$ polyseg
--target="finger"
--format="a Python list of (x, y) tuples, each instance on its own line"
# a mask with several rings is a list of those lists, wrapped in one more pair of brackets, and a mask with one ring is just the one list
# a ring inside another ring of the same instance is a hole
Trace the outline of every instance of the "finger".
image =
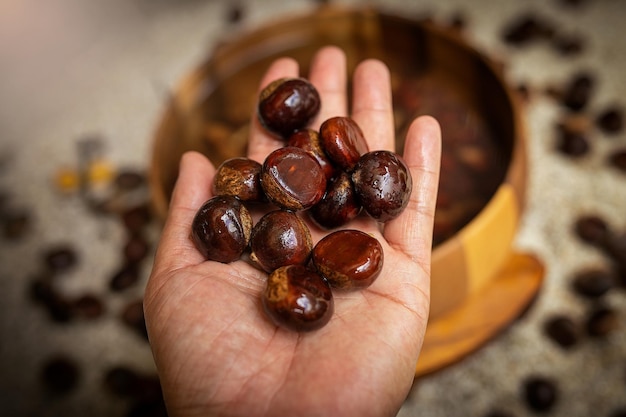
[(342, 49), (332, 46), (328, 46), (319, 50), (312, 62), (309, 77), (310, 82), (314, 85), (320, 94), (321, 102), (321, 107), (318, 115), (312, 123), (312, 128), (317, 129), (326, 119), (337, 116), (345, 116), (347, 113), (347, 71), (346, 56)]
[(413, 184), (412, 192), (409, 203), (400, 216), (386, 223), (384, 230), (384, 237), (391, 246), (403, 252), (413, 260), (419, 263), (426, 272), (430, 272), (430, 257), (432, 245), (433, 228), (436, 198), (438, 189), (441, 151), (441, 132), (438, 122), (430, 116), (422, 116), (413, 121), (408, 131), (404, 154), (404, 159), (411, 173)]
[(392, 105), (392, 99), (389, 70), (385, 64), (377, 60), (371, 59), (364, 61), (358, 65), (354, 72), (353, 85), (352, 117), (362, 129), (367, 140), (370, 150), (377, 150), (382, 149), (395, 150), (395, 142)]
[[(248, 147), (248, 157), (260, 163), (262, 163), (267, 155), (274, 150), (284, 145), (282, 140), (268, 133), (259, 122), (255, 107), (251, 120), (251, 129)], [(259, 92), (274, 80), (286, 77), (297, 77), (299, 69), (296, 60), (289, 58), (280, 58), (272, 63), (264, 75), (260, 83)]]
[(211, 188), (211, 182), (216, 170), (209, 160), (201, 154), (196, 152), (187, 152), (182, 156), (180, 165), (179, 174), (172, 196), (167, 220), (164, 226), (155, 258), (154, 271), (165, 271), (177, 269), (185, 266), (197, 264), (203, 262), (204, 258), (194, 245), (190, 238), (191, 225), (196, 212), (205, 201), (212, 197)]

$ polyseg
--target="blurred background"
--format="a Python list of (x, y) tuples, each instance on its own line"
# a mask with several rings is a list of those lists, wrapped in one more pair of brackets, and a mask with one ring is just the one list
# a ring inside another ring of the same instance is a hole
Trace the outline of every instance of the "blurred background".
[[(5, 0), (0, 3), (0, 365), (0, 414), (4, 416), (126, 416), (163, 415), (158, 383), (143, 325), (141, 301), (160, 227), (150, 210), (147, 178), (154, 133), (166, 103), (182, 78), (208, 57), (217, 44), (277, 18), (314, 11), (325, 1), (123, 0), (88, 2), (77, 0)], [(517, 248), (536, 254), (546, 268), (542, 289), (526, 312), (484, 347), (451, 366), (417, 380), (399, 415), (404, 416), (626, 416), (626, 136), (622, 124), (626, 93), (625, 2), (619, 0), (425, 1), (384, 0), (363, 2), (335, 1), (341, 5), (373, 5), (387, 12), (436, 22), (462, 32), (467, 41), (502, 64), (507, 81), (520, 95), (524, 106), (529, 162), (528, 201), (515, 243)]]

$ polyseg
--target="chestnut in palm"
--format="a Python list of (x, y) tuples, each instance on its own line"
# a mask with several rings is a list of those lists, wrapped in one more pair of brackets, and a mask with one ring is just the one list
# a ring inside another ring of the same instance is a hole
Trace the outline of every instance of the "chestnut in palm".
[(233, 196), (216, 196), (204, 203), (197, 212), (192, 222), (191, 238), (199, 251), (209, 260), (228, 263), (239, 259), (247, 247), (251, 235), (252, 221), (250, 214), (242, 202)]
[(289, 146), (285, 146), (276, 150), (269, 154), (263, 164), (261, 176), (261, 184), (267, 198), (276, 205), (284, 209), (294, 211), (306, 209), (317, 203), (322, 197), (326, 188), (326, 177), (320, 165), (311, 154), (301, 148)]
[(265, 311), (275, 324), (296, 331), (309, 331), (318, 329), (328, 323), (334, 311), (334, 301), (331, 289), (321, 276), (314, 271), (302, 265), (289, 265), (277, 269), (269, 275), (265, 289), (262, 295), (262, 303)]
[(250, 240), (251, 259), (268, 273), (282, 266), (296, 264), (304, 264), (308, 262), (313, 245), (311, 235), (307, 225), (293, 212), (279, 210), (275, 210), (264, 215), (253, 228)]
[(358, 200), (349, 174), (345, 172), (340, 172), (328, 182), (326, 192), (320, 201), (309, 210), (309, 214), (312, 220), (318, 225), (325, 229), (333, 229), (344, 225), (358, 216), (361, 210), (361, 206)]
[(339, 168), (346, 171), (351, 171), (361, 156), (369, 150), (365, 137), (359, 125), (352, 119), (348, 117), (337, 116), (328, 119), (321, 124), (319, 133), (321, 145), (325, 153), (332, 162)]
[(395, 218), (402, 212), (409, 202), (412, 189), (412, 178), (408, 168), (400, 156), (390, 151), (381, 150), (366, 153), (358, 160), (351, 177), (357, 195), (365, 211), (373, 218), (381, 222), (385, 222)]
[(365, 288), (371, 285), (379, 275), (383, 267), (384, 255), (380, 242), (372, 236), (362, 231), (346, 229), (334, 232), (326, 236), (315, 245), (312, 254), (312, 262), (316, 269), (329, 283), (331, 287), (344, 289)]
[(258, 162), (248, 158), (242, 157), (234, 157), (223, 162), (218, 168), (214, 177), (212, 187), (214, 195), (230, 195), (238, 197), (241, 201), (256, 202), (261, 202), (265, 199), (263, 191), (261, 187), (260, 180), (262, 165)]
[(260, 123), (270, 132), (286, 139), (295, 131), (306, 127), (319, 112), (321, 100), (318, 91), (309, 81), (303, 78), (282, 78), (272, 82), (261, 91), (259, 98), (257, 112)]

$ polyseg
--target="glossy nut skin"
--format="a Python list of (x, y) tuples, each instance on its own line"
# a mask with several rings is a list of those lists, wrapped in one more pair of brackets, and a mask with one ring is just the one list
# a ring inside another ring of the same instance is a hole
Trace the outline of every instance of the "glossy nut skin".
[(321, 100), (318, 91), (309, 81), (303, 78), (282, 78), (272, 82), (261, 91), (258, 103), (257, 112), (260, 123), (270, 132), (286, 139), (295, 131), (306, 127), (319, 112)]
[(307, 225), (293, 212), (279, 210), (275, 210), (264, 215), (253, 228), (250, 240), (251, 259), (265, 271), (270, 272), (280, 267), (287, 265), (299, 264), (303, 265), (308, 262), (313, 245), (311, 235)]
[(347, 171), (351, 171), (361, 156), (369, 151), (365, 137), (361, 129), (352, 118), (339, 116), (330, 118), (323, 122), (320, 128), (320, 142), (325, 153), (334, 164), (341, 169)]
[(313, 156), (303, 149), (296, 147), (287, 146), (278, 149), (269, 154), (264, 162), (261, 175), (261, 184), (267, 198), (276, 205), (284, 209), (296, 211), (306, 209), (317, 203), (322, 197), (326, 188), (326, 177), (322, 169)]
[(251, 235), (252, 219), (248, 211), (241, 201), (232, 196), (216, 196), (204, 203), (197, 212), (192, 222), (191, 233), (191, 238), (199, 251), (209, 260), (228, 263), (239, 259), (247, 247)]
[(331, 179), (335, 171), (335, 168), (324, 152), (320, 142), (318, 131), (311, 129), (302, 129), (293, 133), (289, 138), (287, 142), (287, 146), (294, 146), (303, 149), (311, 154), (315, 158), (322, 168), (326, 176), (327, 180)]
[(340, 172), (328, 182), (327, 188), (326, 192), (320, 201), (310, 209), (308, 213), (313, 221), (319, 226), (325, 229), (333, 229), (344, 225), (358, 216), (361, 210), (361, 206), (358, 200), (349, 174), (345, 172)]
[(265, 311), (275, 324), (288, 329), (298, 331), (309, 331), (319, 329), (328, 323), (334, 311), (334, 300), (331, 289), (321, 276), (314, 271), (301, 265), (289, 265), (273, 271), (268, 278), (267, 284), (262, 296), (262, 303)]
[(261, 187), (260, 180), (262, 165), (258, 162), (248, 158), (242, 157), (235, 157), (225, 161), (220, 165), (216, 171), (212, 185), (212, 190), (214, 195), (229, 195), (237, 197), (242, 201), (253, 202), (261, 202), (265, 200), (265, 196)]
[(374, 151), (363, 155), (356, 165), (352, 175), (352, 180), (357, 194), (364, 210), (373, 218), (381, 222), (385, 222), (398, 216), (404, 209), (408, 203), (412, 189), (412, 178), (410, 172), (401, 157), (390, 151)]
[(367, 233), (357, 230), (346, 229), (331, 233), (318, 242), (312, 251), (312, 262), (317, 270), (329, 283), (333, 288), (348, 289), (365, 288), (371, 285), (379, 275), (383, 267), (384, 255), (382, 247), (378, 240)]

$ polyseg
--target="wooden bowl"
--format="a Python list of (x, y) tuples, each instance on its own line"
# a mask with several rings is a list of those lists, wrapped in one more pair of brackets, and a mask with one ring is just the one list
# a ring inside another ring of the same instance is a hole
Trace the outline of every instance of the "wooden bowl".
[[(444, 151), (448, 142), (451, 156), (466, 143), (485, 138), (496, 151), (486, 158), (471, 152), (463, 156), (477, 168), (487, 164), (487, 176), (477, 177), (483, 200), (478, 200), (468, 187), (457, 190), (476, 212), (447, 232), (448, 236), (434, 247), (432, 265), (431, 314), (418, 374), (430, 372), (458, 359), (488, 340), (522, 311), (537, 291), (543, 274), (540, 264), (533, 257), (513, 253), (512, 244), (523, 209), (526, 185), (526, 154), (521, 110), (499, 69), (490, 59), (466, 43), (458, 32), (429, 23), (405, 18), (368, 8), (340, 8), (325, 6), (311, 14), (290, 16), (236, 36), (219, 44), (206, 60), (183, 79), (169, 101), (155, 135), (150, 178), (155, 209), (164, 218), (177, 175), (179, 159), (185, 151), (196, 150), (206, 154), (217, 165), (228, 158), (245, 154), (248, 124), (254, 110), (257, 87), (264, 70), (279, 56), (290, 56), (298, 61), (305, 76), (313, 55), (320, 47), (331, 44), (341, 47), (347, 53), (349, 73), (364, 58), (379, 58), (388, 65), (392, 73), (398, 138), (402, 138), (408, 122), (421, 113), (433, 113), (440, 119), (444, 134)], [(437, 216), (445, 224), (455, 210), (446, 208), (441, 183)], [(461, 172), (449, 182), (453, 189), (474, 175)], [(460, 119), (474, 121), (459, 134), (452, 128)], [(488, 305), (497, 310), (487, 313), (481, 308)], [(443, 159), (442, 178), (449, 170)]]

